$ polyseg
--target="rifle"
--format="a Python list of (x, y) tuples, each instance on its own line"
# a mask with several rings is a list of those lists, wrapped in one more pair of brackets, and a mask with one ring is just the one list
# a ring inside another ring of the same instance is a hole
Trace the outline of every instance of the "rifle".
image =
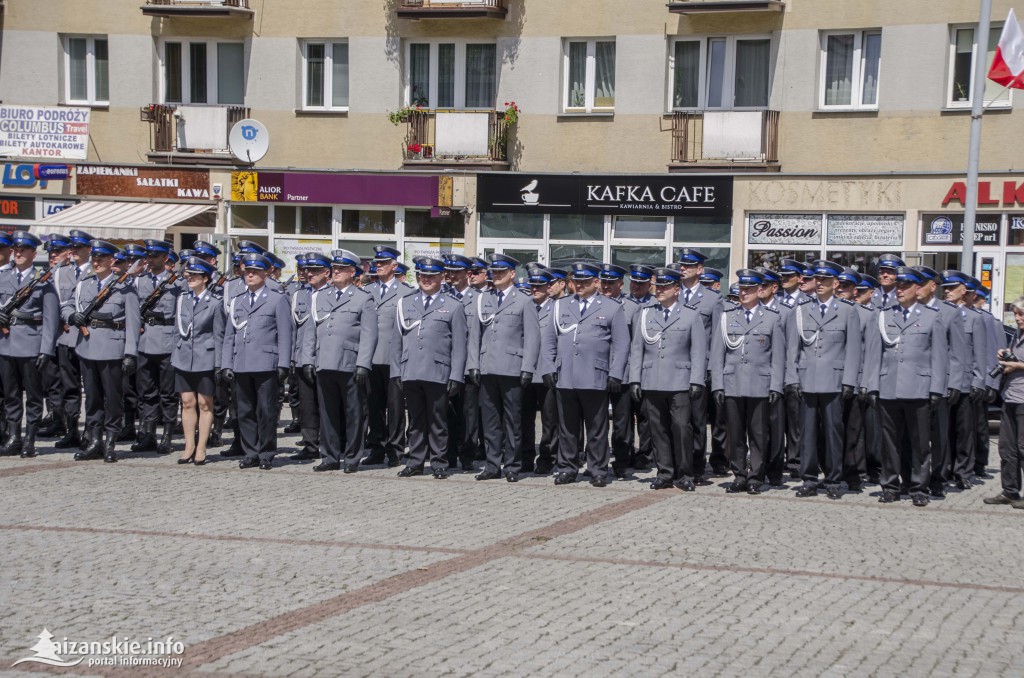
[(174, 271), (157, 286), (154, 290), (143, 302), (140, 306), (140, 316), (144, 317), (156, 304), (168, 286), (175, 282), (184, 266), (183, 264), (177, 271)]
[[(116, 279), (112, 281), (102, 288), (83, 313), (87, 321), (93, 312), (95, 312), (109, 297), (113, 292), (114, 287), (119, 284), (123, 284), (134, 272), (136, 268), (142, 260), (140, 260), (127, 269)], [(79, 327), (82, 336), (89, 337), (89, 331), (87, 326), (84, 325)]]
[[(5, 314), (9, 315), (20, 308), (29, 298), (36, 287), (49, 281), (53, 274), (53, 267), (49, 267), (44, 270), (42, 274), (36, 277), (27, 285), (16, 291), (14, 295), (0, 306), (0, 310)], [(4, 336), (8, 336), (11, 329), (7, 326), (0, 326), (0, 332)]]
[(228, 279), (229, 271), (225, 271), (220, 273), (219, 279), (212, 283), (210, 286), (211, 291), (224, 286)]

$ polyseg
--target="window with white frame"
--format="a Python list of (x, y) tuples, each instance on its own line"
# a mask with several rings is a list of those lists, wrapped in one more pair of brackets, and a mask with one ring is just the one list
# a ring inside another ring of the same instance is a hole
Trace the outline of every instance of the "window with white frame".
[(821, 34), (821, 91), (818, 105), (823, 109), (835, 108), (852, 109), (877, 109), (882, 34), (880, 30), (867, 31), (825, 32)]
[(100, 105), (109, 104), (109, 69), (108, 42), (107, 37), (65, 36), (63, 41), (64, 49), (64, 92), (63, 99), (65, 103)]
[(567, 112), (601, 112), (614, 110), (615, 102), (615, 67), (616, 45), (614, 39), (565, 39), (563, 45), (563, 71), (565, 75), (563, 91), (563, 110)]
[(342, 40), (306, 40), (301, 43), (303, 63), (302, 76), (303, 110), (347, 110), (349, 105), (349, 47), (347, 42)]
[[(951, 26), (950, 41), (950, 54), (949, 81), (947, 91), (947, 107), (968, 107), (972, 106), (973, 86), (973, 78), (978, 49), (976, 37), (976, 26)], [(1004, 90), (1000, 84), (985, 79), (984, 103), (993, 107), (1007, 107), (1011, 105), (1011, 89)], [(985, 63), (990, 64), (994, 57), (1002, 29), (1002, 24), (991, 26)]]
[(163, 103), (243, 105), (244, 101), (244, 43), (200, 39), (196, 40), (165, 41), (160, 45)]
[(492, 43), (454, 42), (439, 42), (409, 42), (406, 49), (405, 100), (408, 105), (434, 109), (494, 109), (496, 105), (498, 70), (496, 45)]
[(670, 88), (670, 110), (736, 109), (766, 109), (769, 101), (771, 70), (771, 41), (769, 36), (725, 36), (701, 38), (682, 38), (672, 41), (669, 58)]

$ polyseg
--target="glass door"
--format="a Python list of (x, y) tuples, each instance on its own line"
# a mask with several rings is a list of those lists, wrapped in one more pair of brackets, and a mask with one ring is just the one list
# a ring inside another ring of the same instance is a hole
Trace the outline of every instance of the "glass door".
[(504, 254), (513, 258), (520, 262), (516, 272), (517, 278), (527, 276), (527, 272), (526, 265), (535, 262), (545, 264), (546, 258), (543, 253), (543, 245), (529, 245), (517, 243), (513, 246), (496, 245), (488, 246), (484, 245), (484, 259), (491, 253), (499, 253)]

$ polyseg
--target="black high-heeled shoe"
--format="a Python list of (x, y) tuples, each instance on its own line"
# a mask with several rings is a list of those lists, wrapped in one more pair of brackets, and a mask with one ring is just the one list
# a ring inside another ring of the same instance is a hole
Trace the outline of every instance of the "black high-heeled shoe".
[(205, 454), (204, 457), (200, 460), (196, 460), (193, 462), (195, 466), (199, 466), (207, 464), (208, 458)]
[(187, 458), (179, 458), (177, 461), (178, 464), (181, 465), (193, 463), (195, 455), (195, 451)]

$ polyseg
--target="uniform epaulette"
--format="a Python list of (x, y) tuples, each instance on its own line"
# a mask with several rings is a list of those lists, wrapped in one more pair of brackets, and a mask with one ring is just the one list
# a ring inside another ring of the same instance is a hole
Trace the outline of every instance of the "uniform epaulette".
[(763, 310), (779, 315), (780, 311), (774, 308), (772, 308), (765, 306), (764, 305)]
[(616, 302), (617, 303), (621, 306), (624, 303), (622, 299), (613, 297), (605, 297), (605, 299)]
[(407, 282), (403, 281), (400, 283), (410, 289), (415, 289), (412, 285)]
[(797, 305), (803, 305), (805, 304), (812, 303), (812, 299), (805, 297), (797, 302)]
[(698, 305), (694, 303), (689, 303), (691, 304), (684, 304), (685, 307), (690, 309), (692, 310), (699, 311), (699, 307)]
[[(723, 312), (731, 312), (739, 310), (742, 308), (740, 305), (734, 302), (728, 302), (732, 304), (732, 305), (726, 308), (725, 308)], [(696, 309), (689, 305), (686, 307), (691, 309), (696, 310)]]
[(958, 305), (954, 303), (947, 300), (940, 302), (954, 308), (958, 308)]
[(843, 298), (838, 298), (838, 302), (844, 303), (848, 305), (853, 306), (855, 305), (855, 302), (851, 300)]
[(870, 303), (865, 303), (867, 304), (859, 304), (861, 307), (871, 311), (873, 311), (877, 310), (875, 306), (874, 305)]
[(939, 312), (939, 308), (937, 307), (933, 307), (925, 305), (920, 305), (927, 309), (937, 313)]

